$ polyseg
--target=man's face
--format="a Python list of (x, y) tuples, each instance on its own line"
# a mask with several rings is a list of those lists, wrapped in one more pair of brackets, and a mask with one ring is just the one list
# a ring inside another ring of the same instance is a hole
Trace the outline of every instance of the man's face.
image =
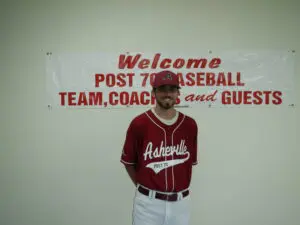
[(169, 109), (173, 107), (175, 105), (177, 97), (179, 96), (179, 92), (178, 87), (174, 86), (166, 85), (164, 85), (159, 87), (154, 91), (151, 93), (155, 96), (157, 104), (162, 108), (165, 109)]

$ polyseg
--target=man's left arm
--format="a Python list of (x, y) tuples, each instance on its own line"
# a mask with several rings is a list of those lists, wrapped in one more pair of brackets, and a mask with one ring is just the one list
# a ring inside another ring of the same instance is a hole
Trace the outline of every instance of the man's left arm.
[(193, 165), (197, 165), (198, 163), (198, 127), (196, 121), (195, 123), (195, 127), (193, 137), (193, 156), (192, 156), (193, 158), (192, 159)]

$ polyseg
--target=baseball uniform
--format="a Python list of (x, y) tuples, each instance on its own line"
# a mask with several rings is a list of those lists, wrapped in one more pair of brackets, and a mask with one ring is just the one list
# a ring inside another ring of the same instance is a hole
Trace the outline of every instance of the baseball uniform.
[(137, 184), (133, 210), (133, 224), (138, 225), (187, 225), (189, 222), (190, 208), (190, 196), (189, 188), (192, 175), (192, 166), (197, 164), (197, 144), (198, 128), (194, 119), (176, 110), (176, 116), (171, 120), (164, 120), (159, 117), (152, 108), (137, 116), (133, 119), (128, 127), (121, 157), (121, 162), (126, 165), (131, 165), (136, 167), (136, 178)]

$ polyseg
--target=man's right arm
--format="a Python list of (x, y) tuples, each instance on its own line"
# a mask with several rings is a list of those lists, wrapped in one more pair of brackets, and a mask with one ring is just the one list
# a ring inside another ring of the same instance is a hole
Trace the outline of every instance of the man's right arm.
[(135, 165), (125, 165), (126, 170), (133, 183), (136, 187), (137, 184), (136, 179), (136, 169)]
[(138, 158), (137, 157), (137, 152), (139, 148), (137, 140), (138, 140), (138, 132), (137, 127), (135, 123), (135, 121), (132, 121), (127, 129), (125, 141), (123, 147), (121, 158), (121, 162), (125, 165), (126, 170), (130, 178), (136, 187), (137, 183), (136, 176), (136, 167)]

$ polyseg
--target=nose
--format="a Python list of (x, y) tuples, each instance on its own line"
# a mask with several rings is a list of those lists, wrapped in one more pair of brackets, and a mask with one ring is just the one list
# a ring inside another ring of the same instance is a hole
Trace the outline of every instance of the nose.
[(172, 92), (171, 90), (165, 90), (164, 93), (166, 96), (171, 96)]

